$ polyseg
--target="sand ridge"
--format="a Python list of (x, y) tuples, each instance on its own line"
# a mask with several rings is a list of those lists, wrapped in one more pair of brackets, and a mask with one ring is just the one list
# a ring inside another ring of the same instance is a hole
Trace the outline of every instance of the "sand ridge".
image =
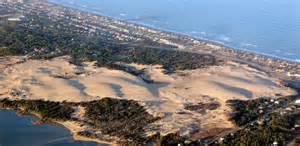
[[(289, 88), (285, 87), (280, 84), (280, 80), (272, 77), (265, 73), (245, 65), (232, 62), (228, 62), (223, 65), (217, 66), (213, 66), (203, 69), (181, 71), (168, 75), (164, 74), (161, 66), (155, 65), (146, 65), (128, 64), (137, 68), (144, 69), (146, 74), (148, 74), (155, 82), (151, 84), (144, 82), (141, 78), (122, 71), (96, 67), (94, 62), (85, 62), (83, 66), (76, 66), (68, 62), (69, 57), (65, 56), (48, 60), (31, 60), (4, 68), (0, 74), (0, 98), (25, 99), (42, 99), (54, 101), (69, 101), (76, 102), (96, 100), (105, 97), (109, 97), (135, 100), (140, 102), (149, 112), (155, 116), (163, 117), (162, 119), (146, 127), (146, 131), (150, 134), (151, 132), (158, 131), (164, 134), (171, 132), (179, 131), (183, 134), (189, 134), (196, 130), (215, 128), (231, 128), (235, 126), (229, 121), (227, 116), (230, 111), (225, 102), (230, 99), (251, 99), (265, 96), (274, 97), (275, 94), (288, 95), (297, 93)], [(221, 105), (218, 109), (201, 113), (190, 111), (184, 109), (185, 105), (189, 104), (204, 103), (211, 103), (215, 102)]]

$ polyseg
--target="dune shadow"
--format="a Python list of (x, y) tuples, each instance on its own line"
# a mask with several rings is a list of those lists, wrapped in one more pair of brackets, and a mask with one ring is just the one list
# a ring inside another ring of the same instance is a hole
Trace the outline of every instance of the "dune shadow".
[(82, 95), (87, 95), (85, 96), (89, 95), (85, 92), (86, 86), (85, 88), (84, 84), (80, 83), (80, 81), (73, 79), (66, 79), (67, 83), (72, 86), (79, 90)]
[(228, 78), (235, 80), (236, 80), (246, 83), (252, 84), (254, 82), (252, 81), (241, 77), (229, 75), (228, 74), (224, 74), (221, 76)]
[(218, 82), (213, 82), (213, 83), (222, 88), (226, 90), (229, 90), (233, 92), (236, 92), (243, 95), (248, 98), (252, 98), (253, 97), (253, 93), (250, 91), (243, 88), (231, 86), (231, 85), (226, 84)]
[(264, 84), (273, 86), (278, 87), (280, 86), (278, 85), (272, 81), (270, 80), (265, 79), (259, 76), (255, 76), (255, 78)]
[(142, 81), (140, 82), (134, 81), (134, 80), (123, 77), (119, 77), (119, 79), (123, 80), (132, 84), (135, 85), (146, 88), (153, 96), (158, 97), (160, 96), (159, 89), (168, 85), (169, 83), (164, 82), (154, 83), (150, 84), (146, 83), (140, 79), (139, 81)]
[(0, 73), (0, 80), (4, 80), (5, 79), (5, 75), (4, 75)]
[(47, 74), (52, 74), (52, 70), (46, 67), (40, 67), (36, 70), (39, 72)]
[(34, 77), (30, 77), (32, 78), (24, 79), (21, 81), (23, 85), (24, 84), (37, 85), (42, 85), (42, 83), (36, 78)]
[(121, 89), (123, 88), (120, 86), (120, 85), (112, 83), (105, 83), (108, 85), (114, 90), (118, 97), (123, 97), (124, 95), (124, 94)]

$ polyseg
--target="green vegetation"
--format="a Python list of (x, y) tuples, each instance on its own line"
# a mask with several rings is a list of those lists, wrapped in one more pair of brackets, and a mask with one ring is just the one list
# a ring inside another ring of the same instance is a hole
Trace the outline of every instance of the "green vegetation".
[(297, 95), (293, 96), (282, 97), (275, 100), (271, 100), (270, 98), (260, 98), (252, 100), (228, 100), (227, 103), (233, 110), (234, 111), (231, 116), (231, 120), (235, 122), (236, 125), (241, 126), (242, 126), (261, 117), (262, 116), (279, 108), (281, 108), (293, 102), (297, 97)]
[(113, 136), (117, 136), (123, 139), (130, 140), (134, 141), (138, 143), (143, 143), (147, 141), (147, 138), (144, 134), (144, 126), (145, 126), (157, 120), (158, 119), (151, 115), (141, 106), (135, 101), (129, 100), (124, 100), (105, 98), (98, 101), (89, 102), (82, 105), (86, 107), (86, 112), (85, 117), (90, 120), (95, 127), (99, 129), (105, 134), (111, 135)]
[[(69, 62), (80, 65), (82, 61), (97, 61), (98, 65), (115, 69), (128, 70), (123, 66), (117, 63), (159, 64), (163, 66), (167, 73), (171, 73), (177, 70), (194, 69), (216, 64), (217, 62), (214, 56), (206, 54), (201, 54), (179, 51), (174, 50), (169, 46), (165, 46), (156, 42), (151, 42), (150, 40), (137, 43), (124, 43), (113, 39), (115, 37), (108, 35), (107, 36), (97, 35), (92, 35), (81, 33), (79, 29), (73, 26), (69, 26), (64, 20), (51, 20), (47, 17), (33, 15), (29, 15), (21, 22), (13, 28), (9, 27), (0, 27), (0, 56), (7, 55), (28, 55), (32, 58), (39, 59), (45, 59), (65, 55), (69, 55), (73, 58)], [(107, 38), (111, 38), (112, 40), (108, 41)], [(145, 47), (147, 46), (154, 46), (152, 47)]]
[(240, 100), (231, 100), (227, 101), (228, 105), (232, 107), (234, 111), (231, 117), (231, 120), (238, 125), (243, 128), (234, 133), (227, 135), (224, 139), (219, 145), (270, 145), (276, 142), (280, 145), (286, 145), (290, 142), (295, 138), (295, 134), (293, 131), (294, 126), (296, 121), (296, 117), (300, 116), (293, 113), (282, 113), (276, 109), (283, 109), (299, 97), (296, 95), (294, 96), (283, 97), (276, 99), (262, 98), (251, 100), (244, 101)]
[[(231, 100), (227, 101), (227, 105), (228, 103), (232, 108), (234, 112), (231, 116), (231, 120), (235, 122), (238, 126), (242, 126), (252, 121), (256, 120), (259, 116), (259, 110), (258, 108), (260, 104), (265, 102), (266, 101), (268, 100), (264, 99), (260, 99), (258, 100), (251, 100), (247, 101), (239, 100)], [(260, 114), (263, 115), (263, 114), (264, 113)]]
[[(79, 29), (69, 25), (65, 20), (51, 20), (43, 14), (38, 15), (28, 15), (24, 20), (14, 27), (0, 27), (0, 56), (13, 55), (27, 55), (34, 59), (47, 59), (64, 55), (71, 55), (71, 63), (79, 65), (84, 61), (96, 61), (97, 65), (114, 69), (122, 70), (137, 76), (142, 74), (144, 70), (139, 70), (135, 68), (124, 65), (128, 63), (147, 64), (145, 65), (155, 64), (163, 66), (165, 73), (171, 73), (177, 70), (195, 69), (218, 64), (218, 62), (214, 56), (206, 54), (200, 54), (175, 50), (170, 46), (157, 43), (150, 40), (145, 40), (142, 42), (120, 42), (114, 39), (109, 33), (105, 36), (98, 34), (93, 35), (82, 33)], [(139, 144), (145, 144), (153, 140), (158, 145), (176, 145), (183, 142), (187, 139), (182, 137), (177, 133), (164, 136), (158, 134), (150, 138), (145, 135), (144, 127), (159, 119), (149, 114), (137, 101), (106, 98), (101, 100), (81, 103), (55, 102), (39, 100), (19, 100), (13, 101), (6, 99), (0, 100), (0, 109), (6, 109), (23, 110), (29, 113), (38, 114), (42, 119), (47, 121), (56, 120), (61, 121), (74, 120), (71, 115), (74, 113), (74, 107), (81, 105), (85, 107), (86, 111), (85, 115), (86, 123), (91, 125), (105, 134), (118, 137), (127, 142), (131, 142)], [(269, 145), (275, 141), (283, 144), (293, 138), (291, 130), (295, 123), (292, 115), (269, 114), (267, 118), (265, 114), (289, 103), (292, 98), (288, 97), (279, 99), (279, 104), (270, 101), (270, 99), (262, 98), (255, 100), (242, 101), (240, 100), (232, 100), (227, 102), (235, 112), (230, 118), (239, 126), (247, 126), (232, 135), (228, 135), (220, 145)], [(207, 110), (214, 110), (220, 106), (218, 103), (208, 104), (199, 103), (194, 105), (187, 105), (185, 109), (198, 112), (204, 112)], [(80, 135), (97, 139), (97, 135), (88, 131), (84, 131), (77, 133)], [(247, 125), (247, 124), (260, 118), (264, 118), (264, 124), (259, 124)]]
[(215, 110), (221, 106), (220, 103), (216, 102), (212, 102), (214, 103), (206, 103), (190, 104), (186, 105), (185, 108), (187, 110), (193, 111), (201, 113), (205, 113), (208, 110)]
[(38, 114), (42, 120), (57, 120), (62, 121), (71, 120), (71, 115), (74, 111), (74, 109), (68, 104), (63, 102), (63, 103), (47, 101), (39, 100), (20, 100), (12, 101), (7, 99), (4, 99), (0, 100), (0, 108), (3, 109), (9, 109), (20, 110), (20, 109), (26, 112), (31, 113)]
[[(179, 143), (183, 144), (187, 142), (188, 138), (182, 137), (177, 133), (172, 133), (165, 136), (162, 136), (158, 133), (152, 137), (147, 137), (145, 134), (144, 127), (159, 119), (149, 114), (138, 102), (130, 100), (115, 99), (109, 98), (104, 98), (96, 101), (78, 103), (42, 101), (44, 100), (20, 100), (12, 101), (8, 99), (4, 99), (0, 100), (0, 109), (6, 109), (23, 110), (29, 113), (38, 114), (42, 120), (48, 121), (55, 120), (61, 121), (72, 120), (80, 120), (71, 117), (75, 107), (80, 106), (85, 107), (85, 124), (93, 126), (95, 130), (99, 130), (104, 134), (121, 138), (121, 143), (130, 144), (142, 144), (151, 143), (162, 146), (175, 145)], [(260, 110), (259, 106), (266, 105), (271, 109), (262, 109), (266, 111), (277, 108), (277, 106), (282, 106), (290, 102), (294, 98), (282, 98), (278, 99), (280, 105), (274, 104), (267, 98), (262, 98), (260, 99), (245, 101), (233, 100), (227, 102), (238, 112), (232, 118), (237, 124), (245, 127), (235, 133), (225, 136), (223, 141), (219, 143), (215, 143), (215, 145), (269, 145), (276, 141), (280, 144), (284, 145), (291, 141), (295, 136), (293, 130), (292, 130), (295, 124), (295, 117), (299, 117), (299, 115), (291, 114), (282, 115), (276, 112), (268, 115), (263, 115), (256, 111)], [(200, 105), (190, 106), (191, 110), (201, 110), (205, 108), (212, 110), (218, 107), (218, 104), (198, 104)], [(89, 131), (80, 131), (79, 135), (91, 138), (98, 138), (98, 135)], [(252, 121), (259, 119), (263, 119), (261, 123), (256, 122), (249, 124)], [(190, 141), (191, 143), (198, 144), (196, 141)]]
[[(6, 109), (21, 110), (27, 113), (37, 114), (43, 121), (65, 121), (70, 120), (77, 121), (80, 119), (72, 118), (71, 115), (75, 112), (74, 108), (80, 105), (85, 107), (86, 111), (85, 116), (86, 120), (81, 122), (88, 124), (99, 130), (104, 134), (112, 136), (116, 136), (120, 138), (124, 142), (129, 142), (139, 144), (144, 144), (149, 142), (149, 138), (145, 135), (144, 131), (144, 127), (158, 119), (149, 114), (146, 110), (135, 101), (129, 100), (124, 100), (108, 98), (103, 98), (103, 99), (96, 101), (77, 103), (61, 102), (55, 102), (39, 100), (14, 100), (4, 99), (0, 100), (0, 109)], [(88, 137), (93, 138), (97, 138), (97, 134), (86, 131), (78, 132), (79, 135)]]
[(246, 127), (246, 128), (226, 137), (225, 138), (223, 142), (218, 145), (222, 145), (230, 146), (234, 145), (270, 145), (274, 143), (272, 142), (277, 142), (281, 145), (287, 145), (294, 137), (292, 130), (294, 126), (294, 120), (293, 116), (285, 116), (278, 114), (274, 114), (270, 117), (269, 121), (264, 124), (260, 125), (250, 125)]
[[(172, 72), (176, 70), (196, 69), (207, 66), (216, 64), (216, 60), (212, 55), (200, 54), (185, 52), (165, 49), (149, 48), (142, 48), (144, 47), (136, 48), (131, 48), (123, 46), (124, 47), (118, 47), (110, 49), (101, 49), (100, 52), (95, 52), (92, 54), (96, 57), (93, 59), (97, 60), (98, 65), (101, 66), (111, 67), (114, 68), (116, 62), (132, 63), (145, 64), (149, 65), (154, 64), (162, 65), (164, 69), (168, 72)], [(94, 57), (89, 57), (92, 58)]]
[(151, 140), (155, 146), (177, 146), (178, 144), (182, 144), (188, 139), (185, 137), (181, 137), (179, 133), (171, 133), (164, 136), (161, 136), (159, 133), (155, 135), (151, 138)]
[(11, 50), (5, 47), (1, 47), (3, 48), (0, 48), (0, 56), (3, 56), (12, 55), (12, 52), (9, 51)]
[(97, 135), (94, 133), (87, 131), (81, 131), (77, 133), (79, 136), (90, 138), (95, 139), (97, 139)]

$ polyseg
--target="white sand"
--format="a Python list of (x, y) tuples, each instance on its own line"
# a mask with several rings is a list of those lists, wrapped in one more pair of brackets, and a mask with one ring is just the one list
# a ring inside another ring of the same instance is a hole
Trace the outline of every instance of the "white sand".
[[(183, 134), (187, 134), (196, 129), (225, 128), (231, 128), (235, 126), (226, 118), (230, 110), (225, 103), (228, 99), (251, 99), (264, 96), (273, 96), (277, 93), (284, 95), (296, 94), (294, 90), (281, 86), (278, 79), (273, 78), (262, 72), (244, 65), (229, 62), (222, 66), (215, 66), (204, 69), (200, 69), (189, 71), (181, 71), (171, 75), (164, 75), (160, 66), (131, 65), (141, 68), (146, 68), (146, 71), (156, 83), (152, 84), (147, 84), (140, 78), (121, 71), (95, 67), (92, 62), (86, 63), (83, 67), (79, 67), (69, 64), (66, 57), (61, 57), (55, 59), (46, 61), (36, 60), (29, 60), (24, 63), (3, 67), (0, 76), (0, 98), (10, 97), (16, 99), (42, 99), (54, 101), (70, 101), (75, 102), (95, 100), (104, 97), (111, 97), (136, 100), (146, 107), (150, 113), (164, 118), (147, 127), (147, 132), (159, 131), (165, 134), (169, 132), (179, 131)], [(201, 102), (205, 103), (214, 102), (219, 102), (222, 106), (216, 110), (203, 114), (184, 110), (184, 105), (190, 103), (198, 103)], [(20, 93), (16, 96), (10, 95), (11, 91)], [(71, 129), (75, 129), (67, 123), (63, 124)], [(186, 112), (189, 114), (178, 114), (178, 112)]]

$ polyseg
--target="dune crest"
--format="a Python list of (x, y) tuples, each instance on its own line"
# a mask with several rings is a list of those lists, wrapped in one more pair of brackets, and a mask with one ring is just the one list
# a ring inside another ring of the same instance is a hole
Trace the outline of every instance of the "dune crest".
[[(67, 101), (76, 102), (96, 100), (104, 97), (108, 97), (128, 99), (139, 101), (149, 111), (149, 113), (163, 118), (147, 127), (149, 134), (155, 129), (163, 134), (179, 130), (183, 134), (189, 134), (196, 129), (225, 128), (231, 128), (235, 126), (229, 121), (227, 116), (230, 111), (225, 102), (230, 99), (252, 99), (266, 96), (276, 98), (274, 94), (287, 95), (291, 95), (296, 93), (292, 89), (282, 86), (279, 80), (248, 66), (232, 62), (227, 62), (223, 65), (219, 66), (213, 66), (203, 69), (181, 71), (168, 75), (164, 74), (161, 66), (152, 66), (146, 65), (128, 64), (131, 66), (142, 69), (144, 68), (145, 72), (155, 82), (150, 84), (143, 81), (140, 77), (129, 74), (122, 71), (96, 67), (93, 62), (87, 62), (82, 66), (76, 66), (68, 62), (69, 57), (61, 57), (50, 60), (30, 60), (3, 68), (0, 77), (0, 98), (25, 99), (42, 99), (54, 101)], [(205, 104), (212, 103), (216, 103), (220, 105), (218, 108), (201, 112), (187, 110), (185, 106), (198, 103)]]

